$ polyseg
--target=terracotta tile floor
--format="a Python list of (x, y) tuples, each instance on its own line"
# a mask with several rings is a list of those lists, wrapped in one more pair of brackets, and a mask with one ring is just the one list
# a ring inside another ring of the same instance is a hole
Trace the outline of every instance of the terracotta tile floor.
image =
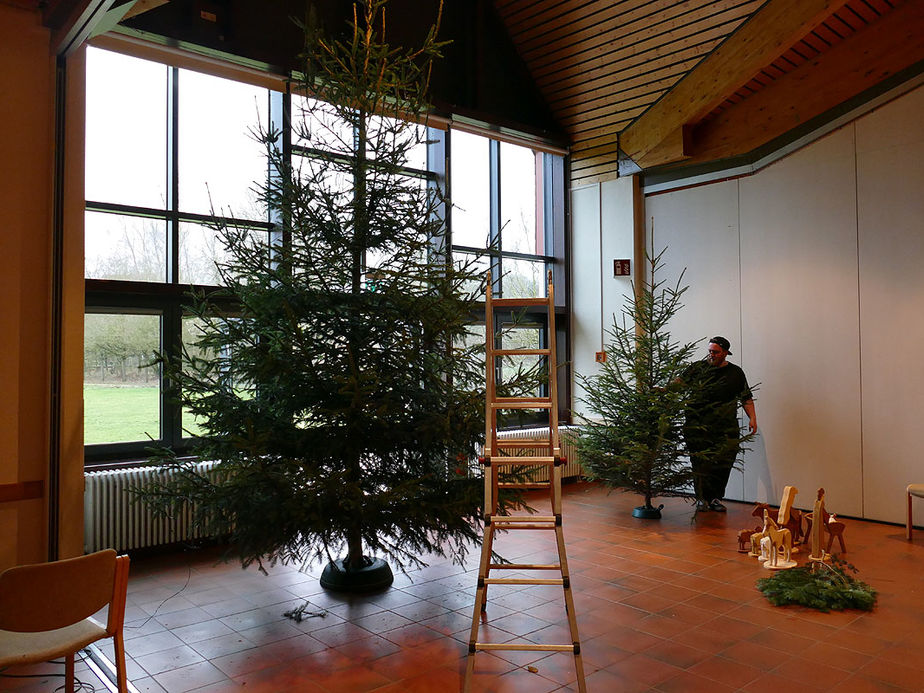
[[(819, 613), (804, 608), (773, 608), (754, 587), (756, 578), (769, 574), (754, 560), (736, 552), (736, 532), (755, 523), (749, 504), (729, 503), (729, 514), (693, 514), (687, 501), (667, 498), (661, 521), (632, 519), (630, 512), (639, 499), (583, 483), (564, 486), (564, 523), (588, 691), (722, 692), (727, 691), (924, 691), (924, 531), (908, 544), (901, 527), (848, 519), (845, 535), (849, 559), (881, 594), (875, 611)], [(397, 576), (394, 586), (382, 594), (348, 597), (326, 592), (318, 585), (317, 574), (277, 565), (266, 575), (217, 562), (213, 550), (137, 559), (133, 561), (126, 629), (129, 676), (138, 691), (365, 692), (461, 691), (476, 579), (477, 553), (462, 567), (437, 558), (425, 569)], [(522, 638), (541, 643), (568, 642), (560, 588), (492, 586), (486, 620), (478, 636), (482, 641), (503, 642)], [(572, 656), (535, 652), (477, 653), (473, 693), (577, 691)], [(518, 562), (551, 562), (556, 557), (552, 532), (523, 532), (500, 535), (495, 546), (505, 558)], [(34, 680), (0, 679), (0, 690), (51, 691), (61, 680), (43, 686)], [(306, 599), (318, 615), (296, 624), (281, 614)], [(808, 506), (810, 501), (800, 496), (795, 505)]]

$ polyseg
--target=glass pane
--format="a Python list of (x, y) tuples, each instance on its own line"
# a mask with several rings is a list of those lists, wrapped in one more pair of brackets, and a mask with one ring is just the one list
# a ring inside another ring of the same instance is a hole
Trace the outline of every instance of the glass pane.
[(160, 369), (149, 365), (153, 359), (153, 352), (160, 348), (161, 317), (157, 315), (87, 313), (85, 317), (84, 434), (86, 444), (93, 444), (160, 439)]
[(545, 297), (547, 293), (547, 284), (546, 267), (544, 262), (538, 262), (508, 258), (502, 258), (502, 296), (508, 298)]
[(542, 244), (537, 237), (536, 218), (537, 185), (536, 166), (536, 154), (531, 149), (501, 142), (500, 147), (501, 171), (501, 247), (503, 251), (536, 254), (541, 252)]
[[(230, 374), (226, 369), (228, 359), (234, 360), (235, 348), (226, 344), (222, 346), (220, 351), (195, 346), (206, 330), (210, 336), (215, 336), (214, 330), (221, 330), (227, 325), (237, 323), (237, 319), (232, 317), (217, 320), (207, 327), (203, 319), (186, 314), (182, 319), (181, 338), (189, 356), (210, 361), (213, 370), (208, 371), (213, 375), (220, 372), (215, 388), (223, 388), (230, 387), (238, 398), (245, 400), (251, 399), (255, 393), (254, 386), (241, 378), (239, 373)], [(183, 406), (181, 415), (182, 435), (186, 438), (207, 433), (207, 420), (195, 415), (188, 406)], [(221, 355), (221, 363), (215, 363)]]
[(346, 204), (352, 206), (352, 182), (353, 178), (348, 164), (324, 161), (320, 156), (294, 156), (293, 161), (294, 175), (302, 186), (313, 193), (310, 199), (324, 208), (328, 208), (332, 205), (336, 207)]
[[(510, 396), (539, 396), (541, 385), (546, 376), (546, 357), (537, 355), (508, 355), (497, 359), (500, 370), (499, 383), (507, 384)], [(537, 349), (542, 347), (541, 338), (541, 328), (534, 325), (522, 325), (504, 324), (500, 338), (501, 349)]]
[(268, 90), (186, 70), (179, 70), (179, 206), (183, 211), (207, 214), (215, 214), (258, 220), (266, 219), (254, 190), (256, 184), (264, 185), (267, 179), (267, 164), (265, 148), (254, 135), (260, 125), (266, 126), (268, 114)]
[(463, 349), (474, 348), (484, 355), (485, 345), (485, 330), (486, 328), (484, 324), (472, 324), (467, 326), (465, 336), (457, 342), (456, 346)]
[(344, 153), (353, 151), (353, 130), (352, 125), (340, 118), (332, 105), (293, 93), (292, 98), (292, 144), (299, 146), (331, 150)]
[(389, 151), (394, 147), (400, 146), (405, 147), (405, 160), (398, 162), (400, 166), (426, 170), (427, 166), (427, 134), (425, 126), (409, 123), (392, 118), (382, 117), (371, 117), (369, 121), (368, 130), (370, 140), (367, 150), (371, 158), (379, 158), (379, 151)]
[(88, 211), (85, 215), (85, 274), (86, 278), (162, 282), (166, 281), (167, 271), (166, 250), (167, 228), (165, 220), (154, 219)]
[(489, 241), (490, 225), (490, 211), (489, 140), (484, 137), (453, 130), (451, 134), (451, 196), (452, 206), (451, 215), (453, 244), (481, 248), (487, 247)]
[[(223, 283), (218, 267), (232, 259), (220, 232), (207, 226), (184, 222), (180, 224), (179, 231), (180, 237), (179, 282), (183, 284), (219, 285)], [(246, 235), (248, 243), (252, 248), (261, 243), (268, 249), (268, 234), (264, 231), (233, 230)]]
[[(463, 290), (475, 295), (476, 300), (485, 301), (485, 287), (490, 266), (489, 259), (486, 255), (478, 255), (457, 251), (453, 251), (453, 259), (457, 268), (458, 269), (473, 273), (479, 278), (468, 282), (463, 286)], [(492, 290), (497, 289), (494, 286)]]
[[(182, 320), (182, 342), (191, 356), (205, 358), (209, 356), (209, 352), (194, 345), (201, 335), (201, 330), (203, 323), (201, 319), (190, 316), (184, 316)], [(202, 422), (190, 412), (188, 408), (184, 406), (182, 410), (182, 420), (183, 436), (187, 437), (203, 433)]]
[(85, 189), (86, 199), (166, 209), (167, 189), (166, 146), (167, 118), (166, 89), (168, 68), (164, 65), (89, 47), (87, 51)]

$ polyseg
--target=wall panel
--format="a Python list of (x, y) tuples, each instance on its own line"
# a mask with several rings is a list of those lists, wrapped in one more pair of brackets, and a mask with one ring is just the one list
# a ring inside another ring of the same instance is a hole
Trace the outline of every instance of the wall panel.
[(924, 389), (924, 370), (921, 366), (921, 345), (924, 341), (924, 177), (924, 130), (920, 127), (924, 113), (924, 87), (873, 112), (856, 123), (859, 249), (860, 267), (860, 310), (863, 410), (863, 465), (864, 509), (868, 516), (898, 522), (904, 519), (904, 487), (911, 482), (920, 483), (924, 476), (920, 436), (921, 400)]
[(601, 234), (599, 185), (590, 185), (573, 190), (571, 194), (572, 233), (571, 238), (572, 353), (573, 395), (572, 409), (577, 415), (585, 412), (582, 400), (583, 390), (577, 377), (578, 374), (589, 376), (596, 373), (598, 368), (594, 360), (594, 351), (601, 349), (602, 301), (601, 272)]
[(613, 259), (634, 259), (633, 181), (630, 177), (572, 189), (572, 302), (573, 410), (577, 415), (588, 414), (581, 399), (583, 391), (578, 376), (590, 377), (598, 373), (599, 367), (595, 361), (596, 352), (603, 350), (609, 340), (607, 331), (612, 329), (614, 316), (621, 318), (623, 307), (631, 293), (631, 277), (614, 277)]
[[(601, 285), (603, 289), (602, 320), (604, 331), (604, 344), (610, 340), (605, 331), (613, 328), (614, 316), (621, 321), (623, 307), (632, 293), (631, 277), (614, 276), (614, 259), (634, 259), (633, 205), (632, 178), (625, 177), (617, 180), (606, 181), (599, 186), (601, 211)], [(632, 272), (634, 276), (636, 268), (633, 261)]]
[(778, 501), (784, 485), (794, 485), (800, 490), (796, 505), (808, 508), (818, 486), (827, 489), (829, 509), (845, 514), (861, 516), (860, 405), (855, 179), (852, 128), (844, 128), (740, 183), (742, 306), (742, 341), (745, 351), (744, 366), (752, 379), (762, 382), (757, 407), (762, 440), (754, 452), (766, 455), (765, 464), (748, 464), (745, 473), (745, 496), (749, 499)]

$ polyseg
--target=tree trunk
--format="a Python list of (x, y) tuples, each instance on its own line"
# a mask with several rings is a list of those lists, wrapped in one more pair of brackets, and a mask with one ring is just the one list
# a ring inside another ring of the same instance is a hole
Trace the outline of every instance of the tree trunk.
[(360, 526), (356, 525), (348, 530), (347, 537), (348, 552), (346, 557), (343, 562), (344, 568), (348, 571), (358, 570), (364, 567), (362, 550), (363, 551)]

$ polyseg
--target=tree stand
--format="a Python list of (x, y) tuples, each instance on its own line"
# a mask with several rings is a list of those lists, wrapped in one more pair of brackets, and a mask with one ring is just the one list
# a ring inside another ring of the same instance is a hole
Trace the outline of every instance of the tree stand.
[(390, 567), (383, 559), (364, 557), (365, 565), (357, 570), (348, 570), (344, 568), (343, 559), (337, 559), (326, 566), (320, 578), (320, 585), (326, 589), (344, 592), (369, 592), (387, 589), (393, 583), (394, 577)]
[(656, 507), (650, 505), (644, 506), (638, 506), (633, 509), (632, 514), (633, 517), (644, 519), (662, 519), (661, 510), (665, 506), (662, 504)]

